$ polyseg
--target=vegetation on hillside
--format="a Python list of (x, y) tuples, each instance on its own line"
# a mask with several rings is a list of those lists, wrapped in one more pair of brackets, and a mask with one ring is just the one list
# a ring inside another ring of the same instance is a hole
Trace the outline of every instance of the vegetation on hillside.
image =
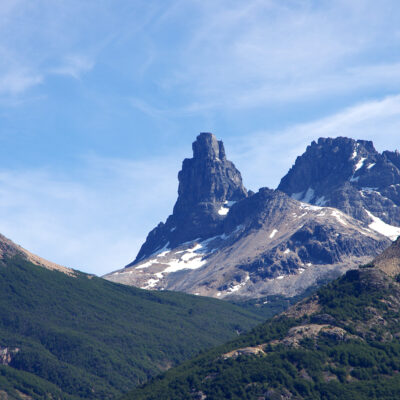
[(124, 399), (146, 400), (173, 399), (217, 400), (221, 399), (322, 399), (327, 400), (388, 399), (400, 398), (400, 286), (395, 279), (374, 268), (364, 268), (357, 271), (350, 271), (343, 277), (322, 288), (314, 295), (292, 307), (287, 312), (255, 328), (249, 333), (229, 343), (207, 352), (155, 378), (149, 383), (129, 394)]
[(232, 304), (212, 299), (171, 292), (151, 292), (109, 282), (99, 278), (77, 273), (77, 277), (71, 277), (57, 271), (50, 271), (32, 264), (21, 258), (15, 258), (0, 262), (0, 351), (9, 351), (12, 358), (0, 367), (0, 396), (3, 389), (11, 398), (19, 398), (18, 391), (35, 399), (109, 399), (118, 396), (139, 384), (146, 382), (150, 377), (195, 355), (200, 351), (222, 343), (257, 324), (263, 318)]

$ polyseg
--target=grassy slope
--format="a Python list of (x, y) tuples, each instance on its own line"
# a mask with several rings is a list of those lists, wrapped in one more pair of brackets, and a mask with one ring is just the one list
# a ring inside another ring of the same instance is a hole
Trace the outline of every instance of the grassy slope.
[(20, 349), (9, 366), (0, 366), (0, 388), (18, 399), (16, 389), (37, 399), (48, 398), (49, 393), (55, 398), (69, 399), (88, 398), (108, 399), (120, 395), (151, 376), (196, 354), (201, 350), (217, 345), (235, 336), (237, 331), (247, 330), (261, 321), (261, 317), (234, 305), (217, 300), (170, 292), (150, 292), (112, 283), (102, 279), (81, 274), (74, 278), (36, 266), (20, 258), (15, 258), (0, 264), (0, 348)]
[[(299, 310), (275, 318), (230, 343), (214, 349), (161, 375), (145, 386), (136, 390), (123, 398), (139, 400), (149, 399), (205, 399), (209, 400), (226, 399), (336, 399), (340, 400), (373, 399), (388, 400), (400, 397), (400, 284), (377, 269), (368, 269), (352, 272), (321, 289), (309, 299), (300, 303)], [(312, 325), (328, 325), (328, 330), (323, 334), (307, 338), (302, 335), (298, 346), (281, 341), (290, 337), (290, 327)], [(222, 356), (230, 351), (263, 344), (264, 354), (252, 355), (242, 355), (227, 358)], [(309, 312), (299, 312), (308, 308)]]

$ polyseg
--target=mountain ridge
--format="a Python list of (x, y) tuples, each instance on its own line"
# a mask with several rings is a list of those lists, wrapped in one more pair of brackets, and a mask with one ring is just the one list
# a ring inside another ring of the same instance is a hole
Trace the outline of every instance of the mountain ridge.
[(165, 223), (161, 223), (149, 233), (136, 258), (129, 266), (148, 257), (160, 248), (175, 247), (185, 242), (206, 236), (210, 237), (219, 233), (220, 223), (232, 203), (248, 196), (247, 192), (243, 185), (240, 173), (231, 161), (227, 160), (224, 147), (222, 141), (217, 141), (216, 137), (210, 133), (204, 132), (197, 136), (196, 141), (192, 143), (193, 158), (187, 158), (183, 161), (181, 170), (178, 175), (179, 186), (178, 191), (178, 198), (173, 208), (173, 212), (167, 219)]
[(315, 205), (324, 205), (337, 208), (349, 215), (370, 225), (375, 222), (375, 226), (381, 225), (381, 233), (385, 234), (385, 230), (393, 230), (392, 241), (400, 235), (400, 229), (392, 229), (400, 226), (400, 164), (400, 152), (385, 151), (380, 154), (374, 147), (371, 141), (358, 140), (342, 137), (336, 138), (320, 138), (317, 142), (313, 141), (302, 155), (297, 158), (293, 166), (280, 182), (278, 189), (283, 191), (293, 198)]
[[(178, 199), (170, 217), (150, 232), (135, 260), (124, 268), (105, 275), (106, 279), (147, 289), (173, 290), (227, 299), (232, 297), (251, 298), (280, 294), (287, 296), (299, 295), (309, 287), (336, 277), (350, 268), (369, 261), (383, 250), (400, 230), (369, 214), (368, 209), (353, 207), (356, 211), (351, 212), (346, 208), (328, 207), (327, 201), (313, 190), (291, 193), (299, 188), (308, 186), (314, 180), (327, 190), (338, 185), (342, 198), (348, 187), (351, 193), (361, 196), (349, 183), (350, 177), (373, 170), (365, 163), (372, 158), (388, 170), (389, 158), (397, 162), (396, 152), (383, 156), (374, 149), (372, 142), (344, 138), (322, 139), (311, 144), (282, 180), (278, 190), (262, 188), (256, 193), (245, 191), (240, 174), (226, 156), (223, 145), (212, 133), (201, 133), (193, 144), (193, 158), (184, 160), (179, 175)], [(392, 181), (397, 178), (397, 170), (393, 166)], [(286, 190), (290, 182), (293, 190)], [(352, 197), (346, 200), (351, 205)]]

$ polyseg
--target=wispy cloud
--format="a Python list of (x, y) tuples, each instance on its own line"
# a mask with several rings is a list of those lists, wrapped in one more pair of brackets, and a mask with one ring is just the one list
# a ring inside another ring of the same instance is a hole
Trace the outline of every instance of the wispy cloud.
[[(180, 22), (184, 15), (190, 16), (191, 24), (189, 28), (185, 25), (186, 34), (176, 41), (171, 58), (174, 64), (165, 69), (160, 82), (166, 91), (183, 91), (192, 101), (180, 108), (183, 113), (189, 110), (200, 112), (212, 108), (222, 109), (265, 106), (275, 102), (302, 102), (313, 99), (331, 98), (340, 94), (344, 95), (371, 88), (400, 88), (400, 75), (398, 51), (400, 43), (397, 33), (398, 28), (393, 16), (400, 13), (400, 4), (386, 0), (379, 4), (364, 0), (349, 2), (337, 0), (332, 2), (298, 1), (283, 2), (273, 0), (267, 1), (251, 0), (245, 3), (227, 1), (213, 2), (209, 1), (182, 3), (170, 13), (165, 28), (172, 22)], [(161, 56), (166, 54), (160, 49)]]
[(76, 79), (80, 79), (81, 75), (91, 70), (94, 66), (94, 61), (87, 56), (76, 54), (67, 56), (62, 60), (62, 64), (54, 68), (50, 69), (50, 73), (58, 75), (64, 75), (69, 76)]
[(24, 70), (13, 70), (5, 72), (3, 75), (0, 75), (0, 95), (10, 95), (14, 96), (24, 92), (32, 87), (40, 84), (44, 81), (42, 76), (32, 72)]
[(48, 169), (11, 171), (4, 169), (0, 171), (0, 232), (31, 251), (60, 264), (80, 269), (100, 275), (123, 266), (134, 259), (148, 232), (170, 213), (176, 196), (177, 186), (176, 172), (179, 168), (179, 162), (171, 157), (134, 161), (94, 157), (90, 157), (75, 171), (76, 177), (66, 177)]
[[(86, 29), (86, 25), (81, 24), (81, 19), (87, 15), (89, 10), (83, 5), (75, 1), (66, 3), (62, 1), (49, 3), (41, 0), (33, 4), (26, 0), (8, 0), (1, 3), (0, 8), (1, 23), (0, 28), (0, 91), (1, 95), (21, 96), (32, 88), (45, 83), (48, 76), (53, 74), (72, 77), (77, 79), (93, 68), (95, 61), (93, 54), (98, 43), (94, 42), (89, 43), (80, 37)], [(103, 35), (100, 40), (104, 40)]]

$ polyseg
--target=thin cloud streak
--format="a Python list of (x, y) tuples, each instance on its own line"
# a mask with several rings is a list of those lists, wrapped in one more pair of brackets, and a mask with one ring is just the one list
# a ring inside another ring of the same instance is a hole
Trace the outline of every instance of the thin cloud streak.
[(47, 170), (0, 171), (0, 232), (29, 250), (57, 263), (100, 275), (123, 266), (134, 259), (148, 232), (171, 212), (176, 195), (177, 184), (176, 173), (179, 164), (172, 157), (164, 157), (152, 160), (134, 161), (93, 157), (88, 157), (83, 165), (76, 173), (81, 179), (69, 177), (65, 178)]
[[(179, 42), (173, 58), (177, 66), (171, 73), (166, 74), (162, 84), (165, 90), (182, 90), (194, 99), (193, 104), (181, 109), (201, 112), (213, 108), (221, 109), (247, 107), (257, 107), (277, 101), (283, 102), (302, 101), (308, 98), (332, 97), (338, 94), (348, 94), (358, 90), (400, 85), (399, 59), (386, 64), (374, 59), (383, 39), (386, 43), (386, 50), (399, 48), (399, 42), (392, 33), (393, 25), (387, 25), (385, 21), (391, 21), (389, 8), (379, 5), (367, 7), (367, 1), (357, 1), (357, 7), (346, 2), (336, 1), (329, 6), (325, 3), (317, 7), (312, 1), (283, 3), (275, 1), (263, 2), (253, 0), (245, 3), (235, 3), (228, 8), (226, 2), (214, 3), (210, 2), (194, 3), (199, 17), (194, 20), (193, 27), (187, 41)], [(185, 8), (177, 9), (175, 19), (184, 13)]]

